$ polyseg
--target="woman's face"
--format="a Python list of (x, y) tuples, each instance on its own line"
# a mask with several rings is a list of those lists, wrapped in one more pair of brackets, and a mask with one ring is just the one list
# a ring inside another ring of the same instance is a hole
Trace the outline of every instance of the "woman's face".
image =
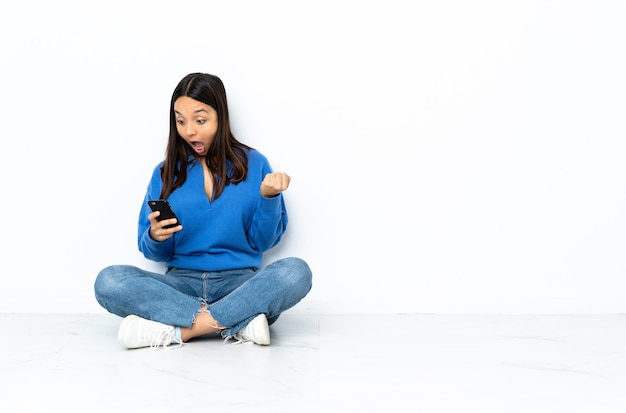
[(184, 96), (177, 99), (174, 103), (175, 120), (177, 125), (177, 130), (179, 134), (191, 147), (199, 157), (206, 156), (207, 152), (214, 140), (217, 132), (218, 124), (218, 116), (216, 110), (210, 106), (189, 97)]

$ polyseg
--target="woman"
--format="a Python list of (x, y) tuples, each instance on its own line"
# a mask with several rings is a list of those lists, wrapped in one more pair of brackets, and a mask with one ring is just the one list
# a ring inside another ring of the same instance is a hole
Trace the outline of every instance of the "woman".
[[(126, 348), (157, 347), (183, 343), (195, 337), (220, 332), (223, 337), (263, 345), (270, 345), (269, 325), (276, 321), (281, 313), (297, 304), (311, 290), (312, 274), (308, 264), (299, 258), (284, 258), (261, 268), (263, 253), (278, 244), (287, 227), (288, 218), (282, 193), (289, 185), (291, 177), (284, 172), (273, 172), (266, 158), (258, 151), (238, 141), (231, 131), (225, 87), (219, 77), (203, 73), (192, 73), (182, 79), (173, 92), (170, 108), (170, 130), (165, 159), (154, 168), (140, 213), (138, 229), (138, 247), (147, 259), (165, 263), (167, 270), (161, 274), (126, 265), (116, 265), (105, 268), (98, 275), (95, 282), (95, 299), (109, 312), (124, 317), (118, 332), (118, 341)], [(152, 212), (147, 201), (166, 198), (178, 218), (159, 220), (160, 212)]]

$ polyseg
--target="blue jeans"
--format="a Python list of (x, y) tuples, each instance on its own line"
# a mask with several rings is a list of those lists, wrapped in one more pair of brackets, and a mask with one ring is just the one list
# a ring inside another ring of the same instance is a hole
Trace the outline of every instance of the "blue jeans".
[(281, 313), (297, 304), (312, 288), (312, 272), (305, 261), (293, 257), (279, 260), (261, 269), (252, 268), (209, 272), (170, 268), (163, 274), (143, 270), (137, 267), (128, 265), (115, 265), (104, 268), (98, 275), (94, 283), (95, 295), (98, 303), (111, 313), (124, 317), (133, 314), (143, 318), (174, 326), (191, 327), (202, 305), (206, 305), (214, 319), (226, 328), (225, 334), (233, 335), (248, 324), (255, 316), (261, 313), (266, 314), (269, 324), (275, 323)]

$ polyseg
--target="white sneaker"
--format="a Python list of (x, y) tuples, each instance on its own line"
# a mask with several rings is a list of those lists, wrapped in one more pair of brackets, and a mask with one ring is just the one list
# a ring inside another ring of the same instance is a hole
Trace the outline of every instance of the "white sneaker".
[(134, 315), (130, 315), (125, 317), (119, 328), (118, 335), (118, 340), (121, 345), (129, 349), (148, 347), (155, 349), (161, 346), (167, 347), (174, 343), (181, 347), (182, 341), (175, 336), (175, 327), (158, 322), (144, 319)]
[(238, 332), (234, 334), (233, 338), (241, 343), (252, 342), (256, 344), (265, 346), (270, 344), (270, 338), (269, 325), (265, 314), (262, 313), (257, 316)]

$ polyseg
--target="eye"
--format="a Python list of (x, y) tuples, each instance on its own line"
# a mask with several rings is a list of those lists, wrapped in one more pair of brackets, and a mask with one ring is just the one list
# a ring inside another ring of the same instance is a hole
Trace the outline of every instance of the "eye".
[(198, 118), (197, 123), (201, 125), (205, 123), (207, 121), (203, 119), (199, 119)]
[(184, 121), (179, 119), (175, 121), (177, 122), (176, 123), (179, 125), (184, 125)]

